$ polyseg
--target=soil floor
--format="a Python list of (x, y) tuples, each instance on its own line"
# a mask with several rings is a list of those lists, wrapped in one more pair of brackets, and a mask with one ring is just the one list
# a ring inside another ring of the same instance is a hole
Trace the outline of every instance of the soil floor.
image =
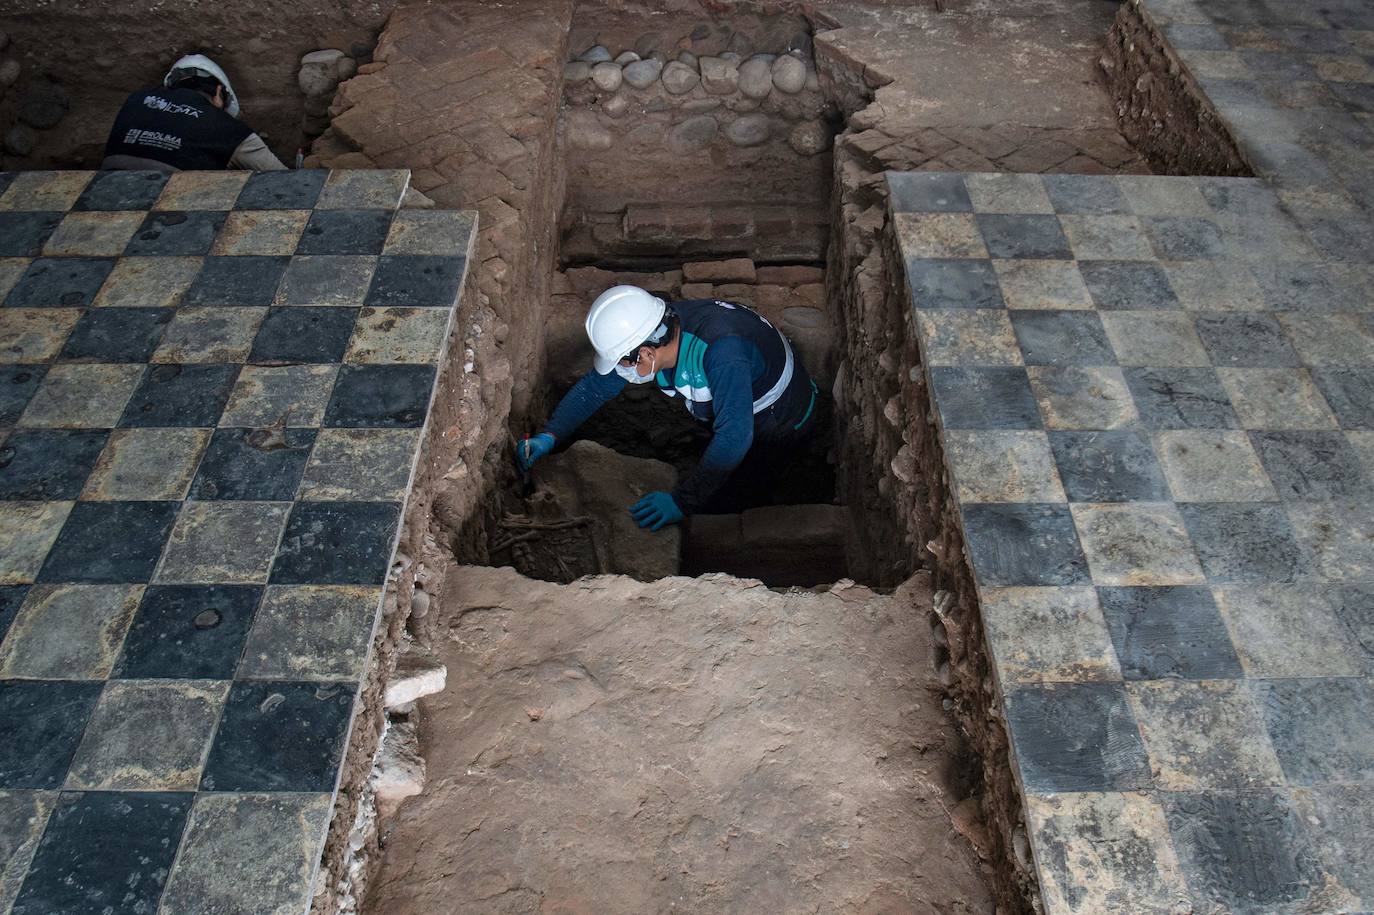
[(404, 805), (390, 828), (384, 863), (373, 884), (368, 909), (379, 914), (736, 912), (989, 913), (994, 910), (974, 847), (958, 831), (964, 751), (932, 681), (929, 578), (919, 575), (888, 596), (845, 582), (825, 593), (772, 591), (755, 582), (718, 575), (643, 583), (614, 575), (583, 579), (568, 587), (533, 581), (507, 568), (464, 567), (451, 576), (441, 603), (439, 654), (448, 667), (447, 689), (421, 703), (421, 739), (429, 770), (426, 791)]

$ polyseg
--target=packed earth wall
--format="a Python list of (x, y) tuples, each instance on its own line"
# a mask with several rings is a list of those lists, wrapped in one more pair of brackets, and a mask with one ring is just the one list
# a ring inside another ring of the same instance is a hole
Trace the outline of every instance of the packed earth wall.
[(1133, 0), (1121, 6), (1108, 37), (1099, 65), (1104, 73), (1123, 134), (1146, 156), (1156, 174), (1248, 176), (1254, 173), (1211, 104), (1177, 54)]

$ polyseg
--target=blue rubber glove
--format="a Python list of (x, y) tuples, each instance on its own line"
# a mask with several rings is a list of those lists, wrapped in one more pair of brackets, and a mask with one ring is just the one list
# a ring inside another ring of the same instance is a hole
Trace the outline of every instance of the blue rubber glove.
[(650, 493), (632, 505), (629, 510), (637, 524), (642, 528), (648, 527), (651, 531), (656, 532), (665, 526), (683, 521), (685, 516), (668, 492), (656, 491)]
[(528, 473), (537, 461), (551, 452), (555, 446), (556, 442), (554, 436), (547, 433), (540, 433), (533, 436), (524, 436), (517, 447), (517, 464), (522, 472)]

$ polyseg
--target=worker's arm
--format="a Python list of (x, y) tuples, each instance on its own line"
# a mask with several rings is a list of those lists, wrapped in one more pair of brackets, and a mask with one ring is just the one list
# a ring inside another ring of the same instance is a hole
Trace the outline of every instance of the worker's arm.
[(563, 398), (542, 430), (560, 441), (571, 436), (577, 428), (605, 404), (614, 398), (629, 383), (614, 372), (602, 375), (590, 369)]
[(285, 170), (286, 166), (270, 150), (258, 134), (250, 133), (235, 149), (229, 161), (229, 167), (236, 169), (250, 169), (256, 171), (266, 171)]
[(742, 337), (731, 336), (719, 339), (708, 347), (704, 367), (712, 395), (714, 412), (713, 437), (697, 467), (680, 482), (671, 495), (684, 514), (691, 514), (699, 510), (723, 485), (748, 452), (753, 443), (754, 426), (753, 407), (753, 377), (762, 367), (762, 356), (754, 345)]

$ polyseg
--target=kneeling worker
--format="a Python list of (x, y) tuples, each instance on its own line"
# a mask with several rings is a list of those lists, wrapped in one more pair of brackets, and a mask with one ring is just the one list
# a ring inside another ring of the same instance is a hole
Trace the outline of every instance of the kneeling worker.
[(525, 471), (629, 384), (654, 384), (669, 397), (681, 396), (695, 420), (713, 425), (713, 436), (698, 466), (671, 493), (656, 491), (629, 507), (639, 526), (658, 530), (708, 506), (727, 481), (764, 488), (814, 425), (817, 390), (784, 336), (759, 314), (745, 307), (714, 300), (684, 300), (668, 304), (639, 287), (623, 285), (610, 288), (595, 300), (584, 323), (595, 353), (593, 366), (562, 400), (541, 432), (520, 442), (518, 461)]
[(249, 169), (261, 171), (286, 169), (284, 164), (269, 150), (262, 139), (238, 118), (239, 102), (224, 71), (204, 55), (188, 55), (178, 60), (166, 75), (161, 88), (138, 91), (129, 96), (117, 116), (106, 146), (102, 169), (155, 170), (166, 172), (189, 170)]

